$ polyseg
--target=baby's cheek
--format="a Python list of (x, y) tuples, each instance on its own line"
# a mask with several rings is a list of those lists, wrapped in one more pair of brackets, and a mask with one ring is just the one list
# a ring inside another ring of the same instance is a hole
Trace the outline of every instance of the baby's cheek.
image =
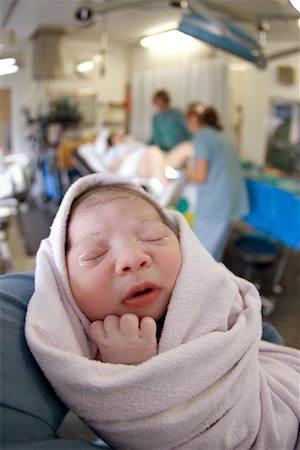
[(181, 267), (182, 261), (182, 259), (180, 249), (178, 245), (178, 248), (175, 248), (172, 257), (172, 267), (175, 275), (176, 277), (179, 272)]
[(70, 274), (72, 274), (72, 269), (73, 265), (72, 264), (72, 260), (71, 256), (69, 252), (67, 252), (66, 255), (65, 260), (67, 271), (68, 276), (70, 277)]

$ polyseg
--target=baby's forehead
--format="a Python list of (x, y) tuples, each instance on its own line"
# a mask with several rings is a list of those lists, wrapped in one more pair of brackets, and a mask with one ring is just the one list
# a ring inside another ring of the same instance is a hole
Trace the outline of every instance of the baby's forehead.
[(86, 213), (98, 210), (104, 208), (108, 209), (113, 208), (122, 208), (124, 214), (126, 214), (127, 210), (124, 204), (128, 204), (128, 214), (134, 215), (142, 210), (153, 217), (168, 225), (163, 213), (155, 203), (155, 202), (145, 196), (140, 192), (129, 189), (124, 190), (122, 189), (115, 189), (111, 190), (107, 189), (97, 189), (85, 193), (75, 200), (72, 205), (68, 221), (69, 222), (75, 217), (79, 217), (82, 213)]
[(155, 204), (150, 201), (140, 193), (131, 192), (127, 191), (105, 191), (101, 192), (101, 191), (92, 192), (81, 199), (76, 199), (73, 204), (72, 209), (76, 209), (80, 207), (85, 208), (89, 208), (93, 206), (97, 206), (102, 207), (108, 206), (112, 204), (125, 202), (138, 203), (143, 202), (144, 206), (150, 210), (155, 211), (159, 214), (159, 211)]

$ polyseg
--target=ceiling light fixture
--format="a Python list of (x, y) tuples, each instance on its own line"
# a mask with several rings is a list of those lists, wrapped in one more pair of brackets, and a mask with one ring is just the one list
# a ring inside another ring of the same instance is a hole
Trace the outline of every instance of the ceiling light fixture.
[(196, 39), (181, 32), (173, 29), (168, 31), (144, 37), (140, 42), (141, 46), (158, 51), (178, 51), (187, 50), (195, 48), (199, 45), (198, 41)]
[(76, 72), (82, 73), (86, 73), (91, 71), (93, 70), (95, 65), (94, 61), (90, 60), (86, 60), (76, 65), (76, 69), (75, 67)]
[(19, 69), (20, 68), (16, 65), (12, 65), (10, 66), (0, 67), (0, 76), (5, 75), (12, 74), (18, 71)]
[(300, 0), (289, 0), (293, 7), (300, 13)]
[(5, 75), (12, 74), (18, 71), (19, 69), (18, 65), (16, 63), (16, 59), (11, 57), (12, 58), (4, 58), (0, 59), (0, 76)]
[(0, 66), (1, 68), (4, 67), (10, 66), (15, 64), (16, 63), (16, 59), (11, 57), (9, 58), (1, 58), (0, 61)]

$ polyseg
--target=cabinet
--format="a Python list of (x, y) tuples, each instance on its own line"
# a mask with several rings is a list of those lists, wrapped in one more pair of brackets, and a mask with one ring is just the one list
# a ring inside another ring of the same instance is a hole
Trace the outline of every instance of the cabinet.
[(128, 130), (127, 121), (127, 111), (125, 102), (109, 102), (105, 103), (99, 103), (99, 112), (102, 126), (109, 127), (113, 132), (123, 134), (127, 134)]

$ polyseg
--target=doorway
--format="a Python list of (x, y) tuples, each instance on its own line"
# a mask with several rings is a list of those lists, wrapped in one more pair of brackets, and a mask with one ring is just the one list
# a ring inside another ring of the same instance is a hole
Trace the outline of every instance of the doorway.
[(10, 108), (11, 102), (11, 94), (10, 89), (0, 89), (0, 149), (6, 154), (11, 152), (11, 106)]

